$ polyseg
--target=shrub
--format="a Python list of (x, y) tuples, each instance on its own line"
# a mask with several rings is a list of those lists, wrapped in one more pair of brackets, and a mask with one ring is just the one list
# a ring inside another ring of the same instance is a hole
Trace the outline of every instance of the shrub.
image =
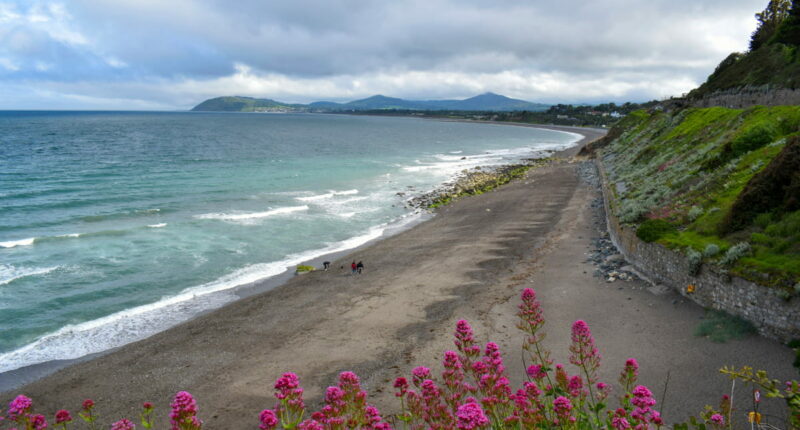
[(631, 199), (624, 202), (619, 212), (620, 221), (624, 223), (632, 223), (637, 221), (642, 218), (643, 215), (647, 213), (649, 209), (638, 201)]
[(757, 215), (754, 219), (754, 224), (762, 229), (766, 229), (772, 222), (772, 214), (770, 213), (764, 213)]
[(689, 266), (689, 274), (693, 276), (699, 273), (700, 268), (702, 264), (703, 255), (699, 252), (695, 250), (691, 248), (687, 248), (687, 259)]
[(720, 233), (725, 234), (744, 228), (760, 214), (771, 211), (786, 212), (800, 209), (800, 137), (795, 136), (788, 141), (786, 145), (776, 157), (762, 170), (751, 178), (741, 193), (740, 193), (720, 226)]
[(303, 273), (312, 271), (316, 270), (314, 266), (306, 265), (298, 265), (296, 268), (296, 273)]
[(746, 242), (741, 242), (728, 249), (724, 256), (720, 261), (720, 265), (725, 266), (732, 266), (736, 261), (745, 256), (749, 254), (751, 250), (750, 244)]
[(693, 222), (701, 216), (702, 216), (704, 212), (703, 209), (697, 206), (692, 206), (687, 215), (689, 220), (689, 221)]
[(671, 233), (676, 232), (675, 226), (665, 220), (659, 219), (650, 219), (642, 223), (636, 231), (636, 235), (642, 240), (649, 243), (657, 240)]
[(710, 258), (715, 256), (719, 253), (720, 249), (716, 244), (708, 244), (705, 248), (703, 252), (703, 257), (708, 258)]
[(732, 158), (735, 158), (743, 154), (759, 148), (772, 142), (777, 136), (777, 131), (773, 126), (765, 124), (760, 124), (750, 128), (739, 134), (731, 143)]

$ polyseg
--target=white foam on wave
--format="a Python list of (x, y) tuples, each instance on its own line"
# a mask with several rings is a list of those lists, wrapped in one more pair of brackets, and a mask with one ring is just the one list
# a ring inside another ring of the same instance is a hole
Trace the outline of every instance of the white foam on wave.
[(6, 285), (19, 279), (20, 279), (32, 276), (41, 275), (51, 272), (59, 268), (59, 266), (43, 268), (36, 268), (16, 267), (9, 265), (0, 264), (0, 285)]
[(0, 247), (5, 248), (13, 248), (19, 246), (29, 246), (34, 244), (35, 238), (28, 238), (19, 240), (12, 241), (8, 241), (0, 242)]
[(155, 224), (147, 225), (148, 228), (162, 228), (167, 226), (167, 223), (157, 223), (159, 224)]
[(329, 199), (336, 196), (357, 194), (360, 191), (356, 189), (350, 189), (352, 190), (338, 191), (330, 191), (327, 193), (316, 195), (301, 197), (296, 197), (296, 200), (301, 201), (316, 201), (320, 200)]
[(65, 234), (56, 236), (58, 238), (77, 238), (81, 236), (81, 234), (79, 233), (73, 233), (69, 234)]
[(231, 214), (227, 213), (213, 213), (198, 215), (193, 216), (198, 219), (208, 219), (228, 221), (236, 221), (251, 220), (279, 215), (308, 210), (310, 208), (306, 205), (302, 206), (284, 207), (262, 212), (248, 213), (235, 213)]
[(411, 214), (392, 223), (382, 224), (371, 228), (364, 234), (329, 244), (323, 248), (289, 255), (283, 260), (246, 266), (209, 283), (186, 289), (174, 296), (166, 297), (159, 301), (115, 313), (98, 319), (64, 327), (16, 350), (0, 354), (0, 373), (35, 364), (56, 360), (74, 359), (114, 348), (146, 338), (180, 323), (204, 311), (220, 307), (236, 299), (234, 288), (278, 275), (299, 264), (326, 254), (344, 251), (357, 247), (382, 236), (387, 229), (398, 229), (420, 218), (419, 214)]

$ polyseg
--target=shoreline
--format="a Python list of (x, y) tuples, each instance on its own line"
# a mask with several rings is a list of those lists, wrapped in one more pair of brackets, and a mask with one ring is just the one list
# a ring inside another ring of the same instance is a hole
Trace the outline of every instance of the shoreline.
[[(167, 327), (147, 337), (118, 346), (72, 359), (50, 360), (25, 366), (20, 368), (0, 373), (0, 393), (9, 392), (47, 377), (58, 371), (74, 365), (91, 361), (124, 348), (128, 345), (146, 340), (160, 333), (201, 317), (239, 301), (270, 291), (283, 285), (295, 277), (292, 266), (287, 266), (284, 272), (254, 281), (239, 285), (225, 290), (209, 293), (210, 297), (229, 295), (235, 296), (235, 300), (226, 302), (220, 307), (205, 309), (193, 315), (189, 318)], [(375, 243), (401, 233), (432, 218), (431, 209), (413, 204), (413, 198), (406, 201), (412, 209), (405, 217), (415, 218), (408, 221), (398, 220), (399, 225), (387, 225), (379, 236), (370, 239), (353, 247), (324, 253), (299, 263), (321, 267), (323, 261), (341, 259)], [(443, 184), (431, 191), (416, 197), (417, 201), (421, 201), (422, 196), (452, 192), (462, 174), (460, 174), (448, 182)], [(550, 151), (553, 155), (571, 156), (581, 147), (588, 143), (587, 139), (597, 139), (585, 135), (568, 148), (558, 151)], [(548, 129), (576, 134), (571, 130), (561, 130), (557, 127)], [(500, 170), (508, 165), (494, 166), (493, 170)], [(481, 123), (491, 124), (491, 122), (485, 121)], [(511, 123), (498, 125), (516, 125)]]

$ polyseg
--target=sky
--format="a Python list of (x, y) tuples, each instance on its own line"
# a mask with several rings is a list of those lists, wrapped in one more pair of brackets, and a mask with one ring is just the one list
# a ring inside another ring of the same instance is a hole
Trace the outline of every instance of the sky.
[(234, 0), (70, 0), (66, 1), (0, 0), (0, 109), (82, 109), (185, 110), (208, 98), (226, 95), (254, 96), (299, 103), (321, 100), (348, 101), (379, 94), (410, 99), (462, 99), (486, 92), (542, 103), (587, 103), (643, 101), (681, 95), (702, 83), (718, 63), (733, 51), (746, 51), (749, 37), (756, 25), (754, 14), (765, 7), (768, 0)]

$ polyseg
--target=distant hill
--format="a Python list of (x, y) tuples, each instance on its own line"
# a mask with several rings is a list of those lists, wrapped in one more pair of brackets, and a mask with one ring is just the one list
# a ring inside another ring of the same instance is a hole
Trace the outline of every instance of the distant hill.
[(327, 101), (314, 102), (307, 105), (284, 103), (269, 99), (259, 99), (248, 97), (219, 97), (207, 100), (194, 107), (192, 111), (256, 112), (261, 111), (352, 111), (377, 110), (406, 110), (429, 111), (447, 110), (460, 111), (543, 111), (548, 109), (549, 105), (529, 102), (492, 93), (486, 93), (463, 100), (408, 100), (378, 95), (345, 103), (339, 103)]
[(235, 112), (256, 112), (279, 111), (292, 111), (305, 107), (300, 105), (284, 103), (269, 99), (261, 99), (249, 97), (235, 96), (227, 96), (209, 99), (195, 106), (191, 111), (212, 111)]

